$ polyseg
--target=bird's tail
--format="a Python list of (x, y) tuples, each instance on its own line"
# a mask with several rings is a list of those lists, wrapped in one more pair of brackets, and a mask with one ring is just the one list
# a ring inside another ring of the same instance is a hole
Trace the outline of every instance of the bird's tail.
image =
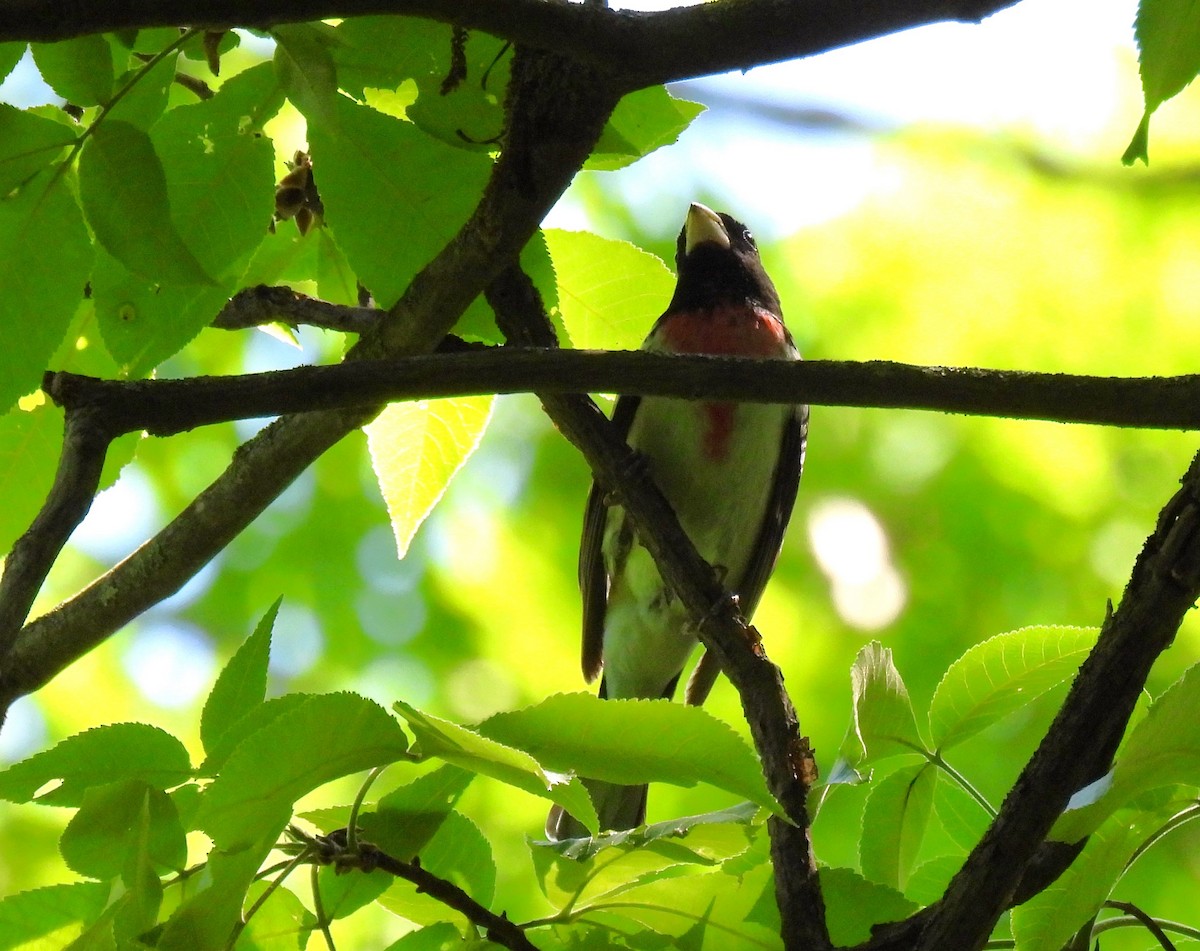
[[(595, 805), (599, 817), (601, 830), (623, 831), (637, 827), (644, 822), (648, 785), (623, 785), (584, 779), (584, 783)], [(581, 823), (557, 804), (550, 810), (545, 829), (548, 838), (555, 841), (592, 835)]]

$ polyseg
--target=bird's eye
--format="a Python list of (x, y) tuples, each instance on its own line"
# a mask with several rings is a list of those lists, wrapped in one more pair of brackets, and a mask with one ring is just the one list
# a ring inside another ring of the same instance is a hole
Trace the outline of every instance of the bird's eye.
[(745, 229), (742, 236), (744, 241), (753, 248), (757, 247), (755, 239), (752, 233), (747, 229)]

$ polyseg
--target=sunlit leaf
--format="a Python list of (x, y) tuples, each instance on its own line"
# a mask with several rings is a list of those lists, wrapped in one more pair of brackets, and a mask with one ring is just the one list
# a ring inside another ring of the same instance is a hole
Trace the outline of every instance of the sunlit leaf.
[(1139, 0), (1135, 29), (1145, 105), (1144, 115), (1123, 160), (1128, 165), (1137, 159), (1147, 162), (1148, 127), (1150, 115), (1164, 102), (1182, 91), (1200, 71), (1200, 20), (1193, 0)]
[(266, 694), (268, 665), (273, 627), (282, 599), (278, 598), (269, 608), (250, 635), (222, 670), (208, 696), (201, 715), (200, 730), (202, 741), (209, 756), (213, 755), (217, 745), (240, 719), (264, 701)]
[(39, 803), (63, 806), (81, 806), (89, 788), (123, 780), (141, 780), (156, 789), (166, 789), (190, 779), (191, 768), (187, 750), (174, 736), (156, 727), (138, 723), (118, 723), (94, 728), (61, 741), (51, 749), (39, 753), (0, 772), (0, 798), (15, 802), (28, 802), (36, 798)]
[(394, 761), (407, 751), (407, 737), (394, 719), (375, 703), (351, 692), (314, 696), (249, 736), (235, 748), (216, 779), (206, 789), (196, 821), (222, 848), (236, 848), (254, 839), (260, 830), (290, 815), (292, 805), (300, 796), (338, 777)]
[(125, 780), (86, 789), (81, 806), (64, 831), (60, 841), (60, 850), (67, 864), (81, 875), (99, 879), (111, 879), (120, 875), (133, 855), (141, 851), (162, 874), (181, 871), (186, 863), (187, 852), (183, 828), (173, 802), (165, 793), (138, 780)]
[(995, 636), (971, 648), (950, 666), (937, 688), (930, 704), (929, 717), (931, 734), (938, 750), (943, 751), (975, 735), (1016, 710), (1020, 709), (1054, 687), (1071, 679), (1095, 643), (1099, 629), (1050, 626), (1025, 628)]
[(82, 298), (93, 256), (90, 238), (70, 189), (69, 174), (44, 171), (0, 202), (0, 335), (5, 343), (0, 349), (0, 411), (6, 411), (21, 397), (37, 389), (50, 358), (60, 344)]
[(1135, 726), (1122, 747), (1102, 795), (1093, 803), (1064, 813), (1052, 829), (1051, 838), (1064, 841), (1076, 841), (1096, 828), (1118, 809), (1130, 804), (1138, 797), (1159, 787), (1181, 784), (1200, 786), (1200, 664), (1193, 667), (1154, 702), (1146, 716)]
[(665, 701), (633, 700), (602, 700), (588, 693), (557, 694), (532, 707), (493, 716), (478, 726), (481, 734), (527, 751), (550, 769), (575, 772), (593, 779), (625, 784), (655, 781), (690, 787), (700, 780), (745, 798), (780, 815), (783, 811), (767, 790), (760, 765), (752, 749), (731, 727), (701, 708)]
[(589, 169), (610, 170), (624, 167), (661, 147), (674, 143), (678, 137), (705, 108), (702, 104), (674, 97), (662, 85), (643, 89), (625, 96), (620, 102), (607, 124), (585, 167)]
[(917, 910), (917, 906), (898, 892), (888, 886), (868, 881), (850, 868), (825, 868), (820, 873), (822, 895), (825, 901), (827, 923), (832, 940), (837, 947), (846, 947), (867, 941), (871, 936), (871, 926), (880, 923), (901, 920)]
[(446, 399), (413, 401), (391, 404), (373, 421), (365, 427), (374, 470), (387, 507), (400, 558), (405, 555), (415, 533), (445, 492), (449, 482), (477, 447), (491, 417), (494, 397), (457, 397)]
[(77, 106), (91, 106), (107, 102), (113, 91), (114, 71), (112, 50), (104, 35), (91, 34), (51, 43), (32, 43), (33, 58), (43, 79), (64, 99)]
[(558, 282), (560, 313), (572, 346), (581, 349), (638, 349), (670, 299), (675, 279), (658, 258), (625, 242), (607, 239), (589, 232), (575, 232), (549, 229), (545, 233)]
[(62, 153), (65, 147), (75, 141), (76, 135), (70, 128), (56, 122), (6, 104), (0, 104), (0, 195), (5, 195), (53, 161)]
[(879, 782), (869, 793), (864, 811), (859, 850), (862, 874), (870, 880), (903, 891), (925, 833), (932, 810), (938, 770), (927, 761), (901, 767)]
[(503, 744), (452, 722), (425, 713), (398, 700), (394, 707), (408, 723), (415, 736), (414, 753), (424, 758), (433, 757), (498, 780), (559, 804), (591, 829), (599, 822), (588, 796), (579, 780), (559, 775), (551, 775), (527, 752)]
[[(317, 926), (317, 920), (293, 891), (285, 887), (272, 889), (269, 896), (264, 896), (271, 883), (259, 881), (251, 884), (246, 897), (247, 905), (256, 907), (254, 915), (248, 920), (246, 928), (239, 939), (238, 946), (245, 946), (260, 951), (289, 951), (302, 949), (309, 946), (309, 936)], [(256, 902), (265, 897), (265, 901), (260, 906)], [(328, 867), (322, 871), (333, 871)], [(363, 876), (344, 876), (350, 878)]]
[(148, 134), (128, 122), (108, 121), (97, 126), (80, 155), (79, 166), (80, 197), (91, 228), (102, 246), (133, 273), (162, 284), (210, 285), (214, 282), (190, 249), (173, 221), (163, 165)]
[(1094, 916), (1123, 874), (1129, 859), (1151, 829), (1142, 826), (1144, 820), (1121, 813), (1114, 816), (1093, 834), (1082, 852), (1058, 879), (1043, 891), (1012, 911), (1013, 932), (1022, 951), (1060, 951), (1080, 927)]
[(920, 751), (923, 747), (906, 687), (892, 660), (892, 652), (873, 641), (860, 651), (851, 670), (852, 695), (854, 707), (853, 721), (840, 749), (840, 757), (853, 766), (898, 754)]
[[(81, 932), (84, 925), (94, 920), (104, 908), (110, 893), (110, 886), (105, 883), (78, 882), (70, 884), (59, 884), (15, 893), (0, 899), (0, 932), (3, 936), (5, 948), (26, 947), (63, 947)], [(46, 944), (33, 944), (41, 939)]]

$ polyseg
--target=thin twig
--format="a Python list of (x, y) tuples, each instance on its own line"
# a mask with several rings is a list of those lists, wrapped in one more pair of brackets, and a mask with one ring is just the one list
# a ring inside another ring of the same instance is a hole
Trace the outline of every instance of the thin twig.
[(1138, 920), (1153, 937), (1157, 940), (1164, 951), (1176, 951), (1175, 945), (1167, 936), (1162, 928), (1153, 918), (1133, 903), (1113, 900), (1104, 902), (1104, 907), (1120, 911)]
[(381, 320), (382, 312), (375, 308), (337, 305), (299, 293), (286, 286), (258, 285), (241, 291), (233, 296), (213, 321), (212, 326), (217, 329), (234, 330), (246, 329), (279, 322), (292, 326), (307, 325), (344, 332), (363, 333), (376, 327)]

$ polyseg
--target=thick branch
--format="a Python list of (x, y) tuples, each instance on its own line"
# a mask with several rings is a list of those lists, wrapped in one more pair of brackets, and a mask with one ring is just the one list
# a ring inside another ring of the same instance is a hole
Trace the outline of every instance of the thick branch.
[[(587, 396), (538, 394), (556, 427), (582, 452), (599, 481), (617, 494), (668, 584), (692, 614), (705, 647), (711, 649), (738, 692), (770, 789), (791, 818), (791, 824), (772, 817), (769, 826), (785, 948), (814, 951), (831, 946), (811, 843), (806, 801), (815, 766), (807, 739), (800, 736), (798, 718), (784, 686), (781, 671), (768, 659), (758, 634), (741, 616), (738, 606), (680, 526), (671, 507), (623, 440), (615, 435), (609, 422)], [(489, 286), (488, 298), (507, 337), (517, 343), (553, 345), (554, 335), (537, 292), (529, 278), (514, 266)]]
[(124, 0), (120, 3), (64, 3), (60, 0), (9, 0), (0, 11), (0, 40), (52, 41), (90, 33), (128, 28), (187, 24), (212, 27), (249, 26), (371, 14), (394, 14), (426, 18), (490, 33), (521, 44), (552, 51), (597, 68), (620, 70), (623, 88), (630, 90), (654, 84), (751, 67), (814, 54), (916, 26), (947, 20), (977, 22), (1017, 0), (861, 0), (851, 5), (820, 0), (742, 0), (738, 2), (704, 3), (653, 13), (606, 9), (600, 5), (540, 0)]
[(439, 354), (235, 376), (175, 380), (109, 381), (61, 373), (48, 374), (43, 384), (48, 395), (69, 408), (88, 407), (115, 433), (144, 430), (162, 436), (229, 419), (269, 417), (283, 413), (373, 405), (415, 398), (536, 391), (544, 393), (615, 392), (642, 395), (881, 408), (906, 408), (979, 415), (1163, 429), (1200, 429), (1200, 375), (1140, 378), (1118, 378), (964, 368), (924, 367), (886, 362), (806, 361), (802, 363), (630, 352), (605, 353), (531, 348), (496, 348), (489, 351)]
[(1184, 478), (1182, 487), (1162, 511), (1157, 527), (1139, 556), (1118, 610), (1105, 620), (1098, 643), (1082, 667), (1052, 726), (1006, 799), (996, 819), (955, 878), (931, 916), (916, 947), (920, 951), (982, 948), (999, 916), (1012, 900), (1027, 864), (1074, 792), (1104, 774), (1109, 766), (1155, 658), (1170, 645), (1184, 617), (1200, 595), (1200, 458), (1197, 454)]

